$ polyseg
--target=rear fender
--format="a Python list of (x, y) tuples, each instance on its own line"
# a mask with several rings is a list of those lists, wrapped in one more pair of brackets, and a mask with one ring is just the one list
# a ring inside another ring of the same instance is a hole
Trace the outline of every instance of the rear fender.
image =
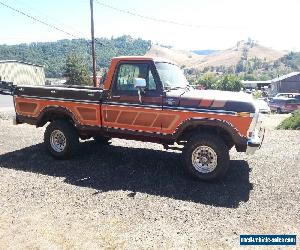
[(45, 125), (47, 122), (59, 119), (66, 119), (76, 126), (80, 125), (79, 124), (79, 122), (74, 113), (65, 107), (57, 106), (46, 106), (41, 112), (37, 118), (36, 125), (37, 127), (41, 127)]

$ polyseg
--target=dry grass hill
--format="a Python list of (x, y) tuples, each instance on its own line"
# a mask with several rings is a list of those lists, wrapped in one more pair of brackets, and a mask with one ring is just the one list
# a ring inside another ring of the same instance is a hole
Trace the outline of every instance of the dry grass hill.
[(268, 61), (273, 61), (288, 53), (285, 51), (280, 51), (269, 48), (255, 43), (249, 44), (243, 41), (239, 41), (234, 47), (207, 55), (199, 55), (192, 52), (181, 50), (177, 50), (172, 48), (168, 48), (162, 47), (158, 45), (153, 45), (146, 55), (152, 56), (163, 57), (173, 61), (178, 64), (190, 68), (202, 69), (208, 67), (214, 66), (214, 67), (222, 65), (226, 67), (236, 65), (241, 59), (246, 50), (248, 59), (256, 57)]
[(162, 47), (158, 45), (152, 45), (151, 49), (148, 51), (146, 55), (150, 56), (166, 58), (182, 66), (183, 65), (187, 67), (194, 67), (194, 65), (198, 65), (205, 61), (204, 60), (205, 56), (196, 54), (196, 53), (191, 52), (183, 50), (178, 50), (171, 48)]

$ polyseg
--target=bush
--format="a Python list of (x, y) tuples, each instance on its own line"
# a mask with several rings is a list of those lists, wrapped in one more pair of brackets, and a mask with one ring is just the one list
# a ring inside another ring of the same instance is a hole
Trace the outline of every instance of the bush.
[(284, 120), (281, 124), (277, 126), (277, 129), (295, 130), (300, 130), (300, 109), (299, 109), (293, 113), (292, 116)]
[(201, 85), (206, 89), (211, 89), (229, 91), (240, 91), (243, 85), (242, 86), (241, 80), (239, 77), (232, 74), (224, 74), (220, 76), (212, 73), (205, 73), (199, 78), (195, 80), (195, 84), (197, 85)]
[(243, 85), (242, 86), (241, 80), (239, 77), (232, 74), (224, 74), (220, 81), (218, 81), (216, 86), (215, 89), (227, 91), (236, 91), (236, 92), (240, 91)]
[(211, 73), (207, 73), (203, 75), (200, 78), (196, 79), (195, 84), (197, 85), (201, 85), (206, 89), (213, 89), (213, 85), (214, 87), (219, 79), (215, 74)]

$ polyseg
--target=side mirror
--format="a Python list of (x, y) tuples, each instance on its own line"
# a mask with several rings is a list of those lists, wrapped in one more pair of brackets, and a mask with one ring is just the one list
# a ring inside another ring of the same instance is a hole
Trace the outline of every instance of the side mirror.
[(146, 80), (143, 78), (134, 78), (134, 87), (138, 90), (138, 94), (140, 103), (142, 103), (142, 99), (141, 92), (145, 92), (144, 91), (146, 87)]
[(143, 78), (134, 78), (134, 86), (136, 89), (143, 90), (146, 88), (146, 80)]

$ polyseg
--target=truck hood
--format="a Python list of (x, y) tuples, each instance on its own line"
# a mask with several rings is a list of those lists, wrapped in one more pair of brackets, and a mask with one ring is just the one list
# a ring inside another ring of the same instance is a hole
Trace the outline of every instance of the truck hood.
[[(213, 90), (196, 90), (194, 89), (189, 91), (180, 90), (172, 91), (168, 92), (166, 98), (166, 105), (170, 105), (189, 108), (206, 109), (218, 111), (244, 112), (255, 113), (255, 105), (253, 97), (251, 95), (241, 92), (236, 92)], [(173, 103), (171, 102), (173, 99)]]

